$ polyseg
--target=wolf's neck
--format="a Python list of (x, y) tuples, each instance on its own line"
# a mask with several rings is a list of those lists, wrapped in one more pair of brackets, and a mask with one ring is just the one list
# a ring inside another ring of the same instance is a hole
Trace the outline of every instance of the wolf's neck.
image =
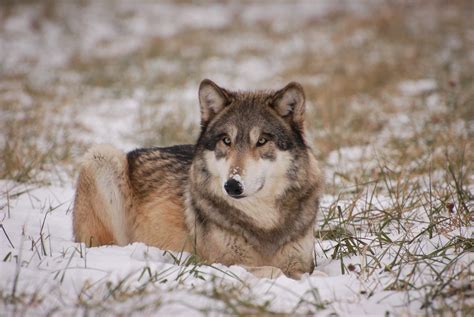
[(226, 203), (233, 208), (238, 210), (249, 218), (256, 227), (266, 230), (270, 230), (276, 228), (280, 223), (282, 219), (282, 216), (276, 205), (276, 201), (274, 199), (254, 197), (248, 197), (241, 199), (237, 200), (232, 198), (225, 199)]

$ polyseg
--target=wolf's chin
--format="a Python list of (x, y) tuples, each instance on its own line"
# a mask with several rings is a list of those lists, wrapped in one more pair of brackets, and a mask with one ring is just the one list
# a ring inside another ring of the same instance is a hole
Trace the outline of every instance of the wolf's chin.
[(237, 199), (242, 199), (248, 197), (247, 195), (242, 195), (236, 196), (226, 195), (230, 197), (230, 198)]

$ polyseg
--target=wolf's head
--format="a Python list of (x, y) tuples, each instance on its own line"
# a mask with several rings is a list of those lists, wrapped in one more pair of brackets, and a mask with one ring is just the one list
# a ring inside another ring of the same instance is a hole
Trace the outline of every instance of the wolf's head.
[(221, 197), (232, 200), (250, 197), (264, 198), (268, 196), (274, 197), (284, 191), (293, 174), (297, 173), (299, 156), (307, 149), (303, 135), (304, 125), (305, 95), (300, 84), (293, 82), (278, 91), (233, 92), (220, 87), (212, 81), (206, 79), (201, 82), (199, 89), (199, 97), (201, 112), (201, 133), (197, 143), (196, 151), (205, 162), (203, 169), (209, 176), (208, 181), (215, 194)]

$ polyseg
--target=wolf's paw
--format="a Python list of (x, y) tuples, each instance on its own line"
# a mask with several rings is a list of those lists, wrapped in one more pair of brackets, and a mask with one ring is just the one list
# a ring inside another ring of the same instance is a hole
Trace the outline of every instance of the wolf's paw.
[(255, 276), (259, 278), (264, 278), (275, 279), (279, 277), (284, 275), (283, 271), (279, 268), (271, 266), (259, 266), (255, 267), (249, 266), (243, 266), (246, 270)]
[(298, 271), (292, 271), (287, 274), (290, 278), (297, 280), (301, 280), (304, 276), (309, 277), (309, 276), (314, 277), (325, 277), (329, 276), (325, 273), (321, 271), (314, 270), (310, 275), (308, 272)]

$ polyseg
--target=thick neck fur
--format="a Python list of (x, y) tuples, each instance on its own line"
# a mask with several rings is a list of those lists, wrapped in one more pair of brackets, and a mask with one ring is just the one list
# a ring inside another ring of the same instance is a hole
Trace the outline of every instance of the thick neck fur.
[(292, 167), (287, 172), (287, 182), (274, 192), (274, 196), (263, 196), (238, 200), (226, 196), (214, 186), (209, 186), (213, 181), (204, 161), (198, 154), (195, 158), (191, 168), (190, 187), (188, 202), (188, 208), (194, 214), (196, 226), (202, 226), (213, 225), (229, 231), (237, 236), (244, 237), (247, 242), (260, 252), (271, 254), (287, 243), (295, 240), (305, 235), (313, 226), (319, 202), (319, 175), (297, 168), (300, 164), (310, 168), (314, 161), (306, 155), (300, 156), (296, 161), (292, 162)]

